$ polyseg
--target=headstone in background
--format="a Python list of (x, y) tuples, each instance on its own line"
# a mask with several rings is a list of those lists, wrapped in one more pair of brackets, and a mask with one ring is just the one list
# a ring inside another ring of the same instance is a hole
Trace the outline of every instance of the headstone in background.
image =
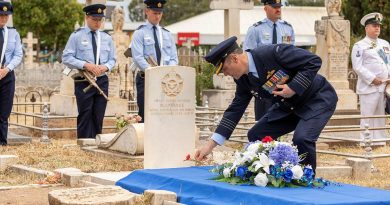
[(350, 41), (350, 22), (339, 15), (341, 5), (341, 1), (327, 1), (327, 6), (328, 16), (322, 17), (322, 19), (315, 22), (315, 27), (317, 42), (316, 54), (320, 56), (322, 60), (322, 66), (319, 73), (326, 77), (330, 83), (334, 86), (339, 99), (336, 110), (340, 111), (347, 110), (357, 110), (357, 96), (349, 87), (348, 76), (348, 66), (350, 51), (349, 53)]
[(188, 161), (184, 161), (187, 154), (193, 154), (195, 147), (195, 68), (180, 66), (164, 66), (150, 68), (146, 70), (145, 85), (145, 114), (144, 164), (144, 168), (169, 168), (187, 166), (191, 166), (195, 163)]

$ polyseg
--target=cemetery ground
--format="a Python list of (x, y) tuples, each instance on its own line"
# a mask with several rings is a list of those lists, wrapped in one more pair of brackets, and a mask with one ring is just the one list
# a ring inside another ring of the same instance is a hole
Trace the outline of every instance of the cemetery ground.
[[(143, 168), (143, 162), (139, 159), (122, 159), (99, 155), (81, 150), (74, 139), (53, 139), (51, 144), (41, 144), (38, 139), (34, 139), (34, 143), (14, 146), (0, 147), (0, 155), (16, 155), (19, 157), (17, 163), (18, 164), (43, 170), (52, 171), (59, 168), (75, 167), (86, 173), (99, 172), (110, 172), (129, 171)], [(48, 204), (47, 195), (52, 190), (70, 188), (62, 185), (59, 179), (55, 177), (49, 178), (41, 178), (37, 176), (24, 175), (16, 173), (9, 168), (0, 173), (0, 193), (1, 197), (0, 204)], [(390, 165), (388, 158), (373, 159), (373, 163), (377, 171), (368, 177), (357, 179), (336, 177), (327, 179), (333, 181), (390, 190)], [(344, 162), (343, 157), (339, 157), (330, 155), (318, 154), (318, 158), (319, 166), (333, 166), (340, 165)], [(364, 153), (364, 149), (356, 146), (342, 147), (335, 146), (330, 148), (336, 151), (350, 153)], [(390, 146), (375, 148), (373, 152), (384, 153), (390, 153)], [(228, 146), (237, 149), (242, 148), (241, 144), (235, 143), (228, 143)], [(20, 187), (18, 188), (10, 188), (4, 189), (4, 187)]]

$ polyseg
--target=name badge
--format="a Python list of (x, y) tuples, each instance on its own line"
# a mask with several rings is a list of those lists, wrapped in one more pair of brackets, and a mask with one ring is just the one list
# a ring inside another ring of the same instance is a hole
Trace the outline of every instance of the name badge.
[(85, 39), (83, 40), (82, 40), (81, 44), (84, 46), (86, 46), (90, 43)]
[(263, 33), (263, 38), (266, 40), (270, 39), (270, 33)]

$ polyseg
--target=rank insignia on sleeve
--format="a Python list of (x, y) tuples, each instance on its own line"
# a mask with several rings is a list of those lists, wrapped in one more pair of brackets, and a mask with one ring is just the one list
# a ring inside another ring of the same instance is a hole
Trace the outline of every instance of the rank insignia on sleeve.
[(280, 70), (277, 71), (277, 72), (272, 75), (262, 87), (264, 89), (271, 94), (276, 89), (276, 85), (279, 84), (285, 84), (289, 78), (289, 74), (288, 76), (284, 71)]
[(360, 56), (360, 51), (357, 51), (356, 57), (360, 57), (361, 55)]

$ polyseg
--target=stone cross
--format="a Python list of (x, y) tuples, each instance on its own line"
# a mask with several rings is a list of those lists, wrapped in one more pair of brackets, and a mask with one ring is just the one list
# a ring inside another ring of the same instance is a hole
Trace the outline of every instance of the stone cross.
[(37, 38), (33, 38), (33, 34), (32, 32), (28, 32), (27, 37), (22, 39), (23, 43), (27, 45), (26, 47), (26, 51), (25, 56), (26, 54), (25, 63), (26, 64), (33, 64), (34, 56), (38, 55), (37, 54), (37, 51), (34, 51), (33, 48), (34, 44), (36, 44), (38, 43), (38, 39)]
[(212, 0), (210, 4), (210, 8), (212, 9), (219, 10), (224, 10), (224, 39), (226, 39), (232, 36), (237, 36), (238, 38), (237, 43), (240, 44), (240, 10), (248, 10), (253, 9), (255, 3), (251, 0)]

